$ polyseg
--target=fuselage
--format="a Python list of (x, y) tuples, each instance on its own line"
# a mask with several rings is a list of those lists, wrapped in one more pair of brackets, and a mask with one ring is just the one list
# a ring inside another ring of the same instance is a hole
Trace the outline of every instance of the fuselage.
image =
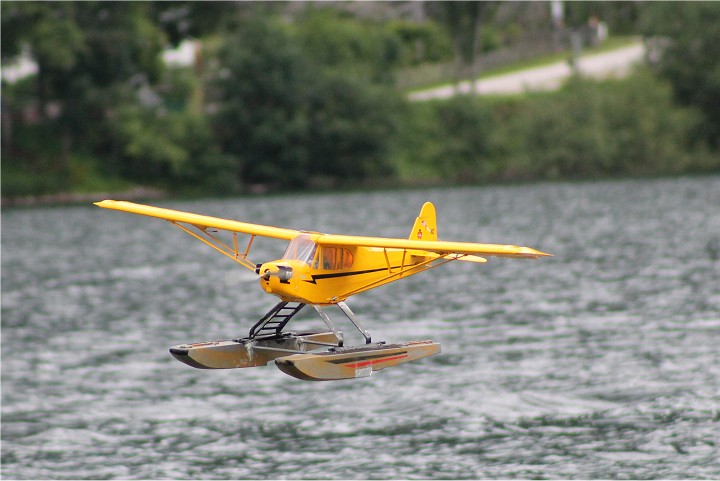
[(432, 258), (405, 250), (354, 246), (346, 247), (319, 245), (316, 241), (322, 234), (309, 233), (300, 235), (291, 241), (281, 259), (260, 265), (257, 270), (261, 286), (265, 292), (278, 296), (285, 301), (300, 302), (308, 304), (333, 304), (344, 300), (349, 296), (366, 290), (425, 270)]

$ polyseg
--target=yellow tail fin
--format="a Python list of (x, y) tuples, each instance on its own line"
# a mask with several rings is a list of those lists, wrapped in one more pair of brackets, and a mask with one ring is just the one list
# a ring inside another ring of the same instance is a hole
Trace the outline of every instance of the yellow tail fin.
[(423, 206), (410, 234), (409, 239), (431, 241), (435, 241), (438, 239), (437, 232), (436, 213), (434, 205), (430, 202), (426, 202)]

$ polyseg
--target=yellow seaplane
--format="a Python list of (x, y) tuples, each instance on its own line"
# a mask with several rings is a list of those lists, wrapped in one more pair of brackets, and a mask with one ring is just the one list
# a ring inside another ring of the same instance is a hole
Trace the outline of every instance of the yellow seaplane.
[[(439, 353), (440, 345), (430, 340), (393, 344), (373, 342), (369, 332), (345, 303), (350, 296), (414, 275), (453, 261), (485, 263), (488, 256), (533, 259), (550, 255), (531, 248), (505, 245), (442, 241), (438, 239), (435, 206), (429, 202), (424, 203), (407, 239), (324, 234), (248, 223), (123, 201), (105, 200), (95, 204), (99, 207), (164, 219), (258, 275), (261, 289), (279, 298), (279, 302), (251, 327), (247, 337), (176, 345), (169, 350), (175, 358), (195, 368), (208, 369), (242, 368), (264, 366), (272, 360), (281, 371), (302, 380), (334, 380), (366, 377), (379, 370)], [(249, 260), (250, 251), (257, 236), (290, 241), (281, 259), (257, 264)], [(319, 331), (283, 331), (291, 320), (306, 305), (313, 306), (329, 330)], [(345, 346), (343, 334), (325, 311), (328, 306), (336, 306), (362, 334), (366, 343), (354, 346)]]

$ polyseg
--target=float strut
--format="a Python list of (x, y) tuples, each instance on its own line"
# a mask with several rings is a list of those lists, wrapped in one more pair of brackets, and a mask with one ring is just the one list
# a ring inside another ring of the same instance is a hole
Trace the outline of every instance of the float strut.
[(337, 303), (337, 304), (343, 312), (363, 335), (367, 344), (371, 344), (371, 337), (369, 332), (362, 324), (359, 320), (345, 303), (341, 301)]
[(322, 308), (322, 307), (313, 303), (313, 306), (330, 330), (331, 330), (338, 340), (338, 347), (343, 347), (343, 336), (342, 332), (338, 331), (336, 327), (329, 317)]

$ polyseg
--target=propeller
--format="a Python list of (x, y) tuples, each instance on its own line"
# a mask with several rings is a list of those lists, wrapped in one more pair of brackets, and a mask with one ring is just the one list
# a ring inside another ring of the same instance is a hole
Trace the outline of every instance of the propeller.
[[(271, 276), (276, 276), (281, 283), (287, 283), (292, 278), (293, 272), (292, 267), (270, 263), (265, 264), (256, 264), (255, 273), (261, 276), (265, 281), (269, 281)], [(262, 269), (262, 275), (260, 273)]]

